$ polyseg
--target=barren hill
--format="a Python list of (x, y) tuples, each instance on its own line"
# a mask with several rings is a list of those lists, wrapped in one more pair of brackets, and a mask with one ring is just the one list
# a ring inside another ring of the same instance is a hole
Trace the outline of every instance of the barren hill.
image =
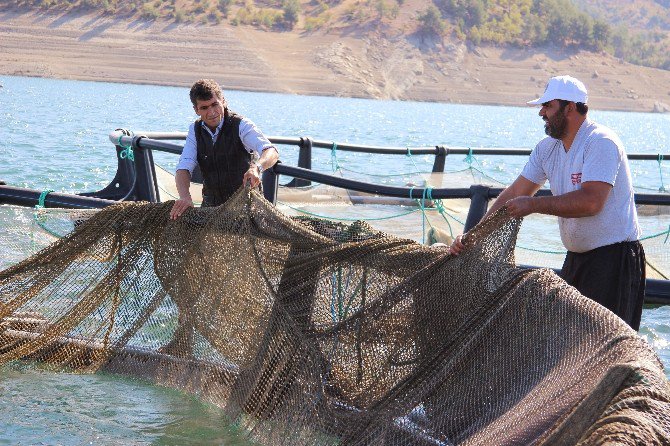
[[(121, 82), (187, 86), (200, 77), (216, 78), (227, 89), (390, 99), (491, 104), (519, 105), (541, 93), (548, 77), (558, 74), (572, 74), (582, 79), (589, 88), (592, 108), (649, 111), (670, 103), (670, 71), (634, 66), (606, 54), (548, 48), (534, 49), (470, 46), (459, 40), (425, 38), (412, 28), (417, 11), (425, 4), (419, 0), (406, 0), (395, 18), (362, 26), (341, 25), (307, 31), (302, 27), (286, 32), (272, 32), (245, 25), (232, 26), (227, 20), (217, 24), (186, 23), (164, 20), (129, 19), (98, 13), (24, 11), (10, 10), (0, 11), (0, 74)], [(333, 9), (347, 7), (345, 1)]]

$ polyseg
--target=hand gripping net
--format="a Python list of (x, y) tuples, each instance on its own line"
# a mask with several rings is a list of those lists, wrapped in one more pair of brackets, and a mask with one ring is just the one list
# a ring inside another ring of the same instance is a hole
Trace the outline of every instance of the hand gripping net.
[(612, 313), (582, 296), (550, 271), (515, 268), (513, 254), (519, 223), (501, 211), (474, 229), (466, 239), (467, 251), (454, 259), (444, 251), (381, 233), (360, 222), (349, 225), (283, 216), (257, 193), (242, 189), (221, 207), (193, 209), (174, 222), (168, 218), (172, 204), (124, 203), (100, 211), (57, 242), (0, 273), (0, 363), (24, 359), (49, 364), (56, 370), (91, 372), (102, 370), (123, 374), (191, 392), (219, 406), (256, 441), (270, 445), (357, 445), (668, 444), (670, 440), (670, 389), (659, 360), (649, 346)]

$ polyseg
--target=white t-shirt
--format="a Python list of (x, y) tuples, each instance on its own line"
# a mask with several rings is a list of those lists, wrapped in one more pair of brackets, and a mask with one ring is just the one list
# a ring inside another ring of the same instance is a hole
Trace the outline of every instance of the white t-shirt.
[(559, 218), (559, 225), (562, 242), (569, 251), (580, 253), (599, 247), (621, 242), (638, 240), (640, 235), (631, 176), (627, 158), (621, 141), (613, 131), (586, 119), (581, 126), (569, 151), (565, 151), (562, 141), (548, 137), (539, 142), (533, 151), (521, 175), (534, 183), (543, 185), (548, 178), (553, 196), (560, 195), (580, 189), (582, 183), (592, 181), (606, 182), (613, 186), (602, 210), (595, 216), (576, 218)]

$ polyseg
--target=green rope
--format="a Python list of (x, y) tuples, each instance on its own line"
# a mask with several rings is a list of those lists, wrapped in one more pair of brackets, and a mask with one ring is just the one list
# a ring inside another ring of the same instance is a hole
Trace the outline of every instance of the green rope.
[(128, 158), (130, 160), (134, 162), (134, 153), (132, 147), (132, 145), (127, 145), (127, 146), (122, 143), (121, 140), (124, 135), (123, 134), (118, 137), (117, 145), (123, 148), (125, 150), (123, 150), (119, 153), (119, 157), (122, 159)]
[(565, 254), (568, 252), (565, 250), (546, 250), (528, 247), (523, 246), (517, 244), (516, 247), (522, 250), (526, 250), (528, 251), (544, 253), (549, 254)]
[(659, 154), (658, 157), (659, 174), (660, 176), (661, 185), (659, 189), (659, 192), (667, 192), (667, 191), (664, 185), (662, 167), (662, 162), (664, 158), (664, 154)]
[(434, 189), (430, 186), (428, 187), (426, 187), (424, 191), (428, 200), (431, 201), (433, 201), (432, 194), (432, 189)]
[[(331, 150), (331, 164), (333, 167), (333, 172), (337, 170), (350, 172), (371, 177), (389, 178), (394, 177), (403, 177), (415, 175), (429, 175), (437, 172), (420, 170), (412, 156), (411, 149), (407, 148), (406, 156), (412, 161), (413, 171), (391, 174), (380, 174), (365, 172), (344, 167), (337, 160), (335, 152)], [(467, 171), (479, 173), (482, 177), (495, 182), (501, 185), (505, 185), (507, 183), (484, 172), (482, 164), (472, 153), (472, 148), (467, 157), (463, 160), (468, 163), (468, 167), (461, 169), (445, 171), (440, 173), (447, 174), (459, 173)], [(337, 146), (336, 143), (333, 143), (335, 150)], [(426, 184), (425, 179), (422, 178), (424, 184)], [(475, 179), (473, 174), (473, 179)]]
[[(342, 167), (338, 166), (341, 170), (359, 174), (368, 176), (373, 177), (395, 177), (410, 176), (416, 174), (430, 174), (435, 173), (430, 171), (408, 172), (393, 174), (378, 174), (370, 173)], [(459, 171), (450, 172), (443, 172), (446, 173), (454, 173)]]
[[(496, 182), (504, 186), (506, 183), (496, 178), (491, 176), (484, 172), (483, 168), (484, 168), (483, 164), (474, 156), (472, 148), (468, 148), (469, 151), (467, 156), (462, 160), (470, 166), (468, 168), (461, 170), (469, 170), (472, 172), (473, 170), (477, 172), (485, 178)], [(474, 174), (472, 174), (474, 180)]]
[(353, 301), (355, 297), (357, 297), (358, 293), (363, 291), (364, 280), (362, 279), (354, 290), (349, 300), (345, 306), (344, 309), (344, 313), (342, 318), (340, 319), (344, 320), (348, 316), (349, 310)]
[(663, 243), (667, 243), (668, 239), (670, 236), (670, 225), (666, 231), (662, 231), (658, 233), (647, 236), (640, 238), (640, 241), (642, 241), (666, 235), (665, 239)]
[[(336, 152), (337, 144), (333, 142), (333, 148), (331, 151), (331, 161), (333, 172), (337, 170), (350, 172), (371, 177), (389, 178), (394, 177), (405, 177), (415, 175), (427, 175), (435, 173), (431, 171), (421, 171), (412, 157), (411, 149), (408, 146), (406, 155), (412, 163), (414, 169), (410, 172), (406, 172), (391, 174), (379, 174), (360, 171), (342, 166), (337, 159)], [(459, 173), (467, 171), (471, 172), (473, 180), (476, 180), (474, 172), (478, 173), (483, 178), (504, 186), (509, 183), (490, 175), (484, 171), (484, 166), (474, 154), (472, 148), (468, 148), (468, 153), (462, 161), (468, 164), (468, 167), (461, 169), (444, 171), (443, 174), (450, 174)], [(661, 185), (658, 189), (653, 187), (635, 186), (638, 190), (650, 190), (662, 192), (668, 192), (669, 190), (664, 183), (662, 168), (663, 154), (658, 154), (659, 173)], [(424, 186), (426, 184), (425, 179), (422, 178)]]
[[(556, 251), (552, 250), (545, 250), (518, 245), (517, 244), (517, 248), (524, 250), (543, 253), (552, 254), (566, 254), (567, 251), (563, 250)], [(670, 225), (667, 230), (663, 231), (643, 237), (638, 240), (642, 241), (651, 239), (665, 235), (666, 236), (663, 243), (667, 243), (670, 236)]]
[(331, 150), (331, 163), (332, 171), (335, 172), (341, 169), (341, 167), (338, 162), (337, 155), (337, 143), (333, 142)]
[(337, 322), (346, 319), (349, 313), (349, 310), (355, 298), (363, 291), (364, 279), (361, 279), (347, 301), (344, 291), (349, 289), (350, 282), (352, 277), (352, 272), (350, 266), (347, 276), (346, 282), (342, 287), (342, 267), (338, 267), (337, 272), (332, 272), (333, 283), (332, 288), (330, 308), (332, 321)]
[[(46, 227), (45, 228), (43, 218), (39, 215), (39, 211), (45, 207), (45, 202), (46, 196), (50, 193), (55, 191), (49, 189), (41, 192), (41, 193), (38, 199), (38, 204), (35, 205), (35, 210), (33, 214), (33, 224), (34, 224), (40, 227), (46, 232), (51, 235), (57, 238), (61, 238), (63, 236), (55, 233)], [(37, 253), (37, 244), (34, 237), (35, 231), (31, 229), (31, 233), (30, 235), (32, 251)]]
[(432, 187), (429, 186), (424, 188), (421, 200), (420, 206), (422, 214), (422, 243), (425, 244), (426, 229), (425, 226), (427, 220), (429, 225), (432, 229), (433, 227), (425, 213), (425, 208), (426, 210), (425, 203), (426, 199), (432, 201)]
[(458, 222), (462, 224), (463, 224), (454, 217), (449, 214), (446, 210), (442, 202), (442, 200), (437, 200), (434, 202), (436, 208), (447, 224), (448, 226), (450, 235), (452, 239), (454, 238), (453, 231), (451, 224), (445, 215), (449, 216)]
[[(408, 147), (406, 147), (407, 152), (406, 155), (410, 160), (412, 162), (413, 168), (412, 175), (415, 175), (420, 173), (419, 168), (414, 160), (412, 156), (411, 149)], [(427, 184), (425, 180), (426, 179), (423, 179), (423, 183), (424, 187)]]
[(474, 159), (473, 152), (472, 148), (468, 147), (468, 153), (464, 159), (463, 161), (470, 165), (472, 165), (472, 163)]
[(46, 198), (46, 196), (50, 193), (55, 191), (49, 189), (47, 190), (42, 191), (38, 199), (38, 204), (34, 207), (39, 208), (44, 208), (44, 202)]

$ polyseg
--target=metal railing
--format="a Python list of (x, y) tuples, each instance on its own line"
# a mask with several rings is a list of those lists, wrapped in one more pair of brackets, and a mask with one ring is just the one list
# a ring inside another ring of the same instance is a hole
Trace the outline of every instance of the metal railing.
[[(49, 193), (43, 201), (46, 207), (89, 207), (98, 208), (112, 204), (119, 200), (128, 200), (158, 202), (159, 193), (152, 152), (154, 150), (176, 154), (180, 154), (184, 146), (166, 141), (185, 139), (186, 133), (144, 133), (137, 136), (125, 130), (117, 130), (108, 136), (116, 146), (118, 167), (114, 180), (103, 190), (76, 195)], [(390, 186), (370, 183), (333, 176), (311, 170), (311, 147), (332, 148), (333, 142), (317, 141), (307, 138), (269, 137), (274, 144), (296, 145), (300, 148), (299, 165), (301, 158), (303, 166), (290, 166), (279, 163), (264, 172), (262, 181), (265, 196), (271, 203), (276, 203), (280, 175), (290, 176), (294, 180), (286, 186), (308, 185), (315, 182), (345, 189), (383, 196), (420, 199), (428, 196), (433, 199), (446, 199), (467, 198), (471, 200), (464, 227), (464, 233), (477, 224), (486, 213), (490, 200), (498, 196), (505, 189), (473, 184), (468, 188), (431, 188)], [(346, 144), (337, 144), (337, 150), (396, 155), (406, 155), (409, 151), (413, 154), (435, 154), (433, 172), (443, 172), (444, 160), (449, 153), (464, 154), (509, 155), (529, 155), (530, 149), (474, 149), (437, 147), (431, 148), (404, 148), (382, 147)], [(10, 203), (28, 206), (37, 204), (41, 192), (0, 185), (0, 203)], [(646, 303), (670, 304), (670, 281), (647, 279)], [(670, 206), (670, 194), (635, 194), (636, 204), (644, 204)], [(629, 159), (659, 160), (659, 154), (630, 154)], [(541, 196), (551, 195), (550, 191), (542, 189), (537, 193)], [(198, 181), (199, 171), (193, 180)]]
[[(307, 169), (311, 169), (312, 163), (312, 149), (317, 148), (347, 152), (393, 155), (434, 155), (434, 160), (432, 168), (433, 173), (444, 172), (446, 161), (448, 155), (480, 155), (529, 156), (532, 150), (525, 148), (477, 148), (455, 147), (440, 145), (429, 147), (396, 147), (353, 144), (313, 139), (309, 137), (299, 137), (269, 136), (268, 138), (274, 145), (291, 145), (299, 148), (298, 161), (297, 166)], [(163, 141), (172, 141), (185, 140), (187, 135), (185, 132), (143, 132), (141, 138), (145, 138), (144, 147), (171, 153), (180, 154), (183, 146)], [(117, 130), (109, 135), (110, 140), (117, 145), (122, 144), (127, 145), (132, 143), (134, 137), (126, 130)], [(657, 153), (636, 153), (627, 155), (629, 160), (649, 160), (670, 159), (670, 155)], [(290, 187), (307, 186), (311, 184), (307, 179), (295, 178), (286, 185)]]

